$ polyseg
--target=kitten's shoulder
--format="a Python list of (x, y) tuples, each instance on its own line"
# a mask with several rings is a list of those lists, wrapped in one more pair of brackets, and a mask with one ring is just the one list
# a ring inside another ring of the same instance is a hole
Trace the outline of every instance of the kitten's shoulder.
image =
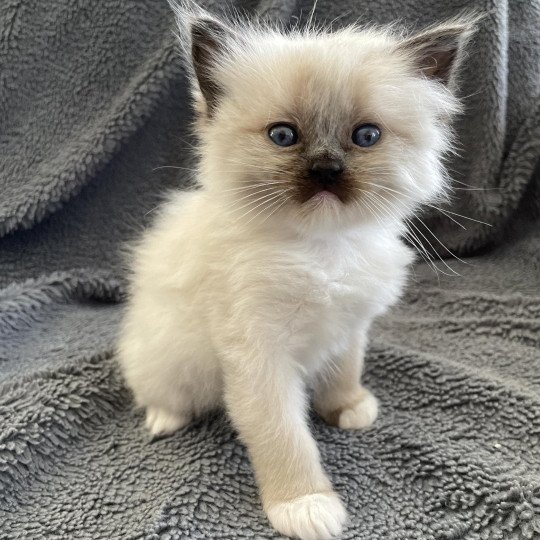
[(184, 265), (186, 253), (194, 254), (196, 247), (203, 241), (204, 231), (207, 227), (204, 219), (209, 215), (205, 203), (205, 194), (203, 190), (178, 191), (170, 195), (167, 202), (163, 204), (154, 222), (145, 232), (133, 250), (135, 274), (154, 274), (159, 271), (164, 274)]
[(172, 220), (184, 219), (189, 217), (191, 213), (203, 204), (206, 196), (205, 190), (200, 188), (186, 190), (178, 190), (171, 193), (166, 201), (161, 207), (156, 221), (153, 227), (166, 226)]

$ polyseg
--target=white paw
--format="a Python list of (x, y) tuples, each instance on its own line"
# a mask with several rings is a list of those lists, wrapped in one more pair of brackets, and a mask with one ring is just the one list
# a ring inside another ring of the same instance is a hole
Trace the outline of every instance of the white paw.
[(350, 407), (344, 408), (339, 415), (338, 426), (343, 429), (359, 429), (366, 428), (372, 425), (376, 419), (378, 414), (378, 402), (374, 395), (366, 389), (363, 389), (363, 396), (355, 404)]
[(267, 508), (267, 513), (270, 521), (274, 528), (282, 534), (303, 540), (329, 540), (340, 534), (347, 519), (346, 511), (339, 497), (334, 493), (314, 493), (290, 501), (274, 504)]
[(148, 407), (146, 411), (146, 420), (145, 425), (154, 436), (160, 436), (170, 434), (187, 424), (189, 420), (188, 418), (175, 414), (169, 412), (163, 409), (152, 407)]

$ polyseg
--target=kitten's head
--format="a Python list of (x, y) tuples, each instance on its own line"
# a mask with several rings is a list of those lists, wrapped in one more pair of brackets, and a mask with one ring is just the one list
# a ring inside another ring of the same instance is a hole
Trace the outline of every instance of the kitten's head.
[(201, 180), (240, 219), (271, 223), (276, 219), (305, 231), (321, 231), (407, 217), (423, 202), (431, 201), (444, 192), (446, 178), (440, 159), (449, 148), (449, 119), (460, 107), (448, 87), (464, 39), (471, 31), (471, 24), (462, 20), (450, 22), (407, 38), (388, 30), (362, 30), (352, 27), (330, 33), (319, 31), (293, 31), (286, 33), (258, 24), (230, 25), (208, 16), (195, 17), (191, 23), (191, 52), (194, 70), (194, 91), (197, 104), (201, 159)]

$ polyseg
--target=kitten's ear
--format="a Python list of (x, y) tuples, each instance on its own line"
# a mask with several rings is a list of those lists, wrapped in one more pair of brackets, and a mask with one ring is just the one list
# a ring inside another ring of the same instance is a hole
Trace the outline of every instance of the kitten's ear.
[(399, 48), (412, 56), (420, 72), (429, 78), (437, 80), (445, 84), (449, 83), (452, 72), (463, 46), (474, 32), (478, 18), (452, 20), (444, 24), (432, 27), (420, 33), (407, 38), (399, 44)]
[(215, 76), (216, 66), (225, 51), (228, 41), (234, 32), (221, 22), (210, 17), (203, 16), (194, 19), (191, 23), (191, 51), (193, 66), (201, 92), (206, 101), (208, 108), (208, 114), (211, 116), (223, 91)]

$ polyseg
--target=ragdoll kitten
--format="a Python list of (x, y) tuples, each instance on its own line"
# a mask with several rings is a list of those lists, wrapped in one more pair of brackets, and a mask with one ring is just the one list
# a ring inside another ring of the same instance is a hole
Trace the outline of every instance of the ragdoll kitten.
[(208, 15), (186, 16), (180, 13), (183, 25), (189, 24), (200, 158), (197, 175), (202, 189), (176, 194), (136, 248), (130, 300), (119, 345), (121, 366), (138, 404), (146, 409), (146, 425), (153, 434), (169, 434), (204, 412), (223, 404), (249, 451), (267, 516), (279, 532), (304, 539), (327, 539), (340, 533), (346, 520), (346, 511), (325, 473), (307, 421), (307, 387), (313, 388), (315, 410), (328, 422), (344, 429), (366, 429), (377, 417), (377, 400), (360, 382), (369, 324), (399, 298), (414, 254), (401, 240), (405, 220), (423, 203), (432, 201), (444, 192), (447, 182), (440, 156), (449, 148), (449, 118), (459, 107), (447, 84), (464, 38), (472, 30), (466, 21), (456, 20), (407, 38), (388, 30), (362, 30), (354, 26), (337, 31), (281, 31), (257, 23), (229, 25)]

